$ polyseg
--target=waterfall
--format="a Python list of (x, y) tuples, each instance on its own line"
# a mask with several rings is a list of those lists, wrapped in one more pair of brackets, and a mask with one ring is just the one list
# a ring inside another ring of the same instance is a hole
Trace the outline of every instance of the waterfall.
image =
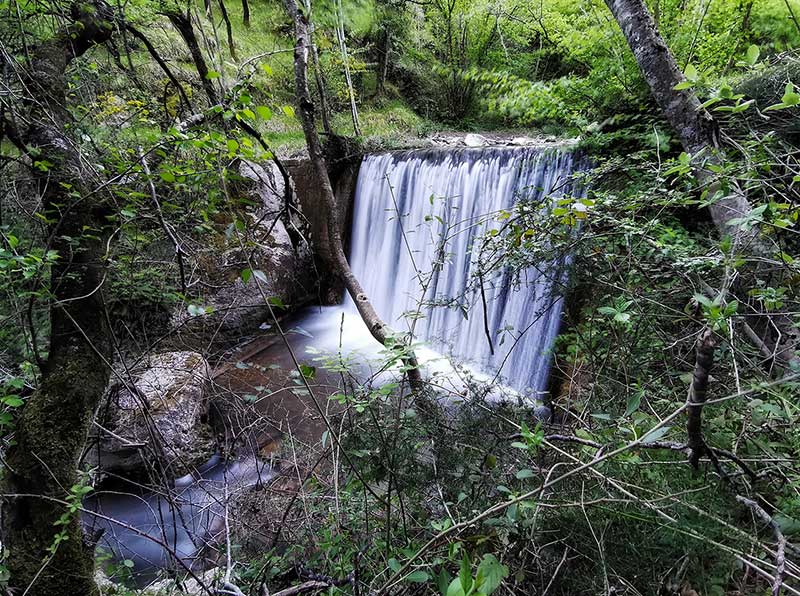
[[(563, 301), (557, 288), (563, 282), (564, 268), (546, 264), (530, 268), (515, 276), (503, 268), (479, 279), (478, 253), (484, 233), (503, 224), (495, 215), (502, 210), (510, 210), (519, 199), (536, 201), (579, 192), (571, 176), (582, 164), (573, 151), (559, 149), (496, 147), (473, 149), (436, 149), (367, 155), (363, 160), (357, 180), (350, 252), (351, 266), (380, 316), (396, 331), (413, 330), (416, 338), (455, 359), (464, 361), (485, 374), (496, 375), (506, 384), (528, 395), (538, 395), (546, 389), (552, 344), (558, 332)], [(409, 312), (419, 312), (419, 316), (403, 316)], [(439, 254), (441, 266), (433, 268)]]

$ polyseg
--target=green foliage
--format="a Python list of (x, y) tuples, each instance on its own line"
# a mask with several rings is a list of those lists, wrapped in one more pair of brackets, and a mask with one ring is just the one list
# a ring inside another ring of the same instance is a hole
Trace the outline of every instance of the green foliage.
[(52, 543), (47, 549), (51, 557), (54, 556), (60, 544), (68, 540), (73, 532), (72, 526), (75, 518), (82, 506), (83, 500), (94, 488), (84, 483), (89, 480), (87, 476), (81, 477), (82, 483), (74, 485), (70, 488), (69, 493), (66, 498), (66, 509), (56, 521), (54, 524), (58, 530), (55, 534)]

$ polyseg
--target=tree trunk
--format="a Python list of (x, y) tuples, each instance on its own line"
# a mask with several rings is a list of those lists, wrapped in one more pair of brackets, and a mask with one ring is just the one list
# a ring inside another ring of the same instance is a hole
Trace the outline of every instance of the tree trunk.
[[(93, 545), (85, 544), (77, 515), (72, 515), (64, 525), (55, 525), (67, 509), (49, 499), (68, 500), (71, 488), (78, 483), (77, 468), (95, 409), (102, 398), (109, 379), (112, 347), (103, 311), (102, 287), (105, 276), (104, 256), (109, 230), (103, 201), (86, 182), (93, 175), (85, 170), (75, 146), (64, 132), (69, 118), (66, 108), (68, 63), (96, 44), (109, 40), (114, 31), (112, 11), (106, 4), (74, 4), (72, 26), (36, 48), (25, 76), (26, 88), (35, 91), (38, 101), (32, 103), (21, 136), (25, 144), (36, 152), (37, 158), (52, 164), (47, 171), (35, 174), (50, 232), (49, 247), (60, 255), (51, 272), (50, 345), (48, 358), (42, 369), (40, 385), (22, 409), (15, 436), (16, 444), (9, 450), (3, 521), (4, 546), (9, 548), (10, 584), (32, 596), (73, 595), (95, 595)], [(56, 535), (63, 529), (66, 540), (56, 544)]]
[(330, 121), (330, 113), (324, 79), (319, 58), (318, 49), (312, 38), (311, 57), (317, 89), (320, 100), (321, 116), (323, 125), (323, 129), (326, 134), (332, 135), (332, 127)]
[(243, 23), (246, 27), (250, 27), (250, 13), (249, 0), (242, 0), (242, 13)]
[[(758, 264), (750, 267), (750, 274), (740, 276), (740, 285), (746, 285), (748, 277), (769, 275), (766, 269), (776, 250), (760, 233), (757, 226), (748, 228), (731, 221), (749, 214), (753, 210), (745, 194), (733, 179), (719, 181), (707, 166), (718, 166), (724, 164), (725, 156), (719, 142), (717, 125), (711, 116), (702, 106), (691, 89), (676, 90), (675, 86), (686, 81), (669, 49), (660, 35), (643, 0), (606, 0), (607, 5), (617, 21), (637, 62), (642, 74), (664, 115), (679, 137), (686, 152), (692, 157), (698, 182), (705, 187), (708, 198), (722, 195), (708, 206), (714, 223), (722, 236), (730, 236), (735, 250), (757, 257)], [(794, 327), (790, 317), (780, 313), (757, 317), (755, 323), (763, 336), (761, 340), (770, 350), (779, 366), (789, 368), (800, 363), (796, 350), (800, 340), (800, 330)]]
[[(380, 318), (350, 267), (344, 251), (337, 204), (324, 159), (322, 148), (316, 128), (314, 109), (308, 83), (308, 66), (309, 52), (311, 47), (310, 26), (307, 14), (299, 10), (296, 0), (285, 0), (285, 5), (294, 25), (296, 38), (294, 54), (294, 68), (298, 109), (310, 159), (325, 202), (327, 213), (328, 238), (333, 268), (341, 277), (348, 292), (355, 303), (361, 317), (375, 339), (384, 345), (391, 342), (396, 333)], [(421, 377), (414, 354), (409, 352), (402, 360), (407, 368), (410, 382), (415, 392), (422, 389)]]
[(189, 50), (201, 81), (201, 83), (212, 106), (219, 103), (219, 96), (213, 82), (209, 77), (209, 70), (206, 62), (201, 50), (189, 15), (178, 12), (167, 12), (166, 15), (183, 39)]
[[(676, 90), (675, 86), (686, 80), (669, 49), (658, 32), (648, 10), (642, 0), (605, 0), (620, 26), (654, 98), (681, 141), (684, 148), (695, 160), (701, 182), (710, 182), (711, 176), (702, 169), (702, 159), (717, 163), (722, 160), (719, 151), (718, 130), (715, 122), (708, 112), (702, 108), (697, 97), (691, 89)], [(747, 243), (758, 242), (756, 230), (746, 231), (739, 226), (727, 223), (732, 219), (742, 217), (752, 210), (747, 199), (739, 189), (732, 189), (727, 195), (710, 206), (711, 215), (720, 232)]]
[(385, 92), (385, 84), (388, 77), (388, 74), (392, 44), (391, 30), (388, 27), (384, 29), (383, 36), (383, 47), (380, 51), (377, 67), (376, 95), (380, 96)]
[(219, 5), (222, 18), (226, 28), (226, 35), (229, 47), (230, 54), (235, 62), (237, 59), (235, 44), (232, 29), (232, 24), (230, 20), (224, 0), (219, 0)]

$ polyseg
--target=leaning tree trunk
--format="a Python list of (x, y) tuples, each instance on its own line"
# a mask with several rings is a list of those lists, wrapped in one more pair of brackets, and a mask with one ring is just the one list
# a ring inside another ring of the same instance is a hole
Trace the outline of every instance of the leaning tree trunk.
[(108, 222), (101, 198), (87, 186), (88, 174), (72, 141), (65, 133), (69, 117), (65, 106), (68, 87), (66, 73), (69, 63), (94, 45), (108, 40), (114, 31), (112, 9), (100, 3), (73, 5), (71, 26), (35, 49), (22, 75), (26, 88), (37, 95), (18, 134), (25, 147), (43, 163), (50, 163), (48, 172), (35, 171), (49, 230), (50, 247), (60, 255), (51, 272), (50, 352), (41, 372), (41, 383), (22, 409), (15, 436), (16, 443), (8, 452), (3, 511), (3, 541), (9, 552), (10, 584), (30, 596), (82, 596), (95, 594), (93, 546), (84, 542), (77, 514), (69, 515), (56, 525), (68, 508), (62, 504), (78, 481), (77, 468), (95, 408), (100, 401), (108, 382), (112, 355), (111, 340), (103, 314), (102, 290), (105, 266), (104, 257)]
[[(654, 22), (643, 0), (606, 0), (607, 5), (618, 22), (640, 68), (641, 72), (662, 112), (680, 139), (684, 148), (695, 160), (702, 183), (711, 182), (711, 176), (703, 168), (702, 159), (713, 163), (721, 160), (717, 126), (710, 114), (702, 108), (699, 100), (691, 89), (676, 90), (675, 86), (686, 80), (678, 66), (676, 60), (657, 30)], [(730, 220), (742, 217), (751, 211), (751, 206), (741, 190), (733, 187), (726, 196), (710, 205), (711, 215), (720, 232), (746, 243), (758, 242), (756, 230), (744, 230), (741, 226), (729, 224)]]
[[(300, 118), (311, 162), (327, 211), (327, 232), (332, 265), (343, 281), (358, 310), (361, 317), (375, 339), (385, 345), (392, 340), (394, 333), (380, 318), (350, 267), (344, 251), (337, 202), (332, 188), (315, 122), (315, 112), (308, 83), (308, 60), (312, 45), (310, 33), (309, 15), (299, 10), (296, 0), (284, 0), (288, 12), (294, 24), (296, 38), (294, 54), (294, 69), (297, 100)], [(409, 352), (403, 359), (412, 387), (415, 391), (422, 389), (421, 377), (414, 354)]]
[(186, 44), (198, 73), (202, 85), (211, 105), (215, 105), (219, 103), (218, 93), (209, 74), (209, 70), (198, 41), (191, 20), (191, 16), (188, 12), (185, 14), (178, 11), (168, 11), (164, 13), (179, 33)]
[[(664, 115), (679, 137), (686, 152), (692, 156), (696, 177), (701, 185), (706, 186), (707, 196), (722, 195), (709, 205), (710, 214), (721, 235), (730, 237), (736, 250), (756, 257), (758, 263), (750, 268), (749, 275), (740, 275), (740, 286), (755, 276), (769, 275), (768, 262), (776, 252), (776, 248), (761, 236), (757, 227), (747, 227), (734, 221), (746, 217), (753, 209), (745, 194), (733, 178), (721, 183), (707, 166), (720, 166), (726, 157), (720, 144), (716, 122), (701, 105), (697, 97), (691, 89), (676, 90), (676, 86), (686, 80), (669, 49), (657, 30), (656, 26), (643, 0), (606, 0), (607, 5), (617, 21), (637, 62), (642, 74)], [(757, 340), (759, 347), (768, 350), (779, 367), (789, 368), (800, 363), (796, 348), (800, 343), (800, 331), (794, 327), (791, 317), (781, 313), (753, 317), (752, 324), (760, 333), (749, 335)]]

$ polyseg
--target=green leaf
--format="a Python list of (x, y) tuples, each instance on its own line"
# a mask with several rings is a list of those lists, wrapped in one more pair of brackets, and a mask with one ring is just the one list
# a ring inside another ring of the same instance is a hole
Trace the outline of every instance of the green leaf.
[(476, 585), (477, 589), (480, 593), (488, 595), (495, 591), (500, 585), (503, 579), (508, 576), (509, 571), (507, 566), (501, 564), (493, 554), (487, 554), (483, 556), (478, 568), (476, 579)]
[(272, 112), (270, 108), (266, 106), (261, 105), (255, 107), (255, 111), (259, 117), (265, 120), (269, 120), (272, 116)]
[(589, 415), (596, 419), (608, 421), (611, 421), (612, 419), (611, 415), (607, 413), (592, 413)]
[(418, 570), (413, 572), (406, 576), (405, 580), (414, 583), (426, 583), (429, 579), (429, 574), (422, 570)]
[(446, 596), (466, 596), (459, 578), (454, 578), (451, 582), (448, 587), (446, 592)]
[(448, 587), (451, 581), (452, 581), (448, 572), (443, 568), (442, 568), (436, 578), (436, 584), (438, 589), (441, 596), (447, 596), (448, 591)]
[(773, 517), (775, 522), (780, 528), (785, 535), (800, 535), (800, 521), (787, 515), (778, 514)]
[(269, 304), (280, 309), (285, 310), (289, 307), (282, 301), (280, 297), (274, 296), (268, 298)]
[(228, 139), (226, 143), (227, 148), (230, 153), (234, 153), (238, 150), (240, 145), (239, 145), (238, 141), (237, 141), (233, 139)]
[(214, 70), (210, 70), (207, 74), (206, 77), (207, 79), (212, 80), (220, 77), (220, 73)]
[(387, 563), (391, 570), (396, 573), (399, 572), (402, 567), (402, 566), (396, 558), (390, 558)]
[(282, 112), (283, 110), (284, 114), (290, 118), (294, 118), (295, 117), (295, 113), (294, 109), (290, 106), (287, 105), (282, 107)]
[(630, 319), (631, 314), (622, 312), (617, 312), (614, 317), (614, 321), (622, 323), (627, 323)]
[(253, 273), (252, 269), (247, 268), (247, 269), (242, 270), (240, 275), (242, 280), (245, 284), (249, 281)]
[(699, 77), (699, 74), (696, 68), (693, 64), (687, 64), (684, 74), (687, 80), (696, 83)]
[(749, 46), (746, 52), (745, 58), (747, 63), (752, 66), (756, 64), (760, 55), (760, 50), (758, 46), (754, 44)]
[(630, 396), (628, 400), (626, 410), (624, 416), (629, 416), (639, 409), (641, 403), (642, 393), (638, 392), (635, 394)]
[(795, 104), (800, 103), (800, 96), (795, 91), (794, 85), (791, 81), (786, 84), (785, 88), (785, 92), (782, 98), (782, 103), (788, 106), (797, 105)]
[(694, 298), (698, 303), (707, 308), (713, 307), (714, 303), (710, 299), (703, 295), (698, 293), (694, 293)]
[(7, 395), (2, 398), (2, 402), (6, 405), (10, 407), (14, 407), (14, 408), (22, 406), (24, 402), (21, 398), (15, 395)]
[(169, 183), (171, 183), (175, 181), (175, 176), (172, 172), (168, 171), (161, 171), (160, 174), (162, 181)]
[[(471, 573), (471, 567), (469, 559), (465, 550), (463, 554), (459, 574), (459, 582), (464, 594), (468, 594), (472, 587), (473, 581)], [(449, 590), (447, 595), (449, 596)]]
[(646, 434), (642, 442), (646, 444), (654, 442), (658, 440), (667, 434), (671, 430), (671, 426), (664, 426)]

